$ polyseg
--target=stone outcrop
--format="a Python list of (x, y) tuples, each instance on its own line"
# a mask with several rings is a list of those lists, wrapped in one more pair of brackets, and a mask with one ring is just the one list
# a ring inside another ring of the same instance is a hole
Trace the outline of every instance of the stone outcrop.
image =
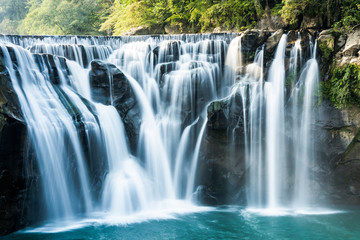
[(332, 203), (341, 204), (360, 204), (360, 166), (359, 168), (360, 152), (359, 136), (360, 128), (360, 108), (353, 106), (346, 107), (342, 109), (335, 109), (329, 101), (324, 101), (319, 107), (319, 116), (316, 122), (315, 135), (315, 141), (320, 162), (317, 173), (321, 180), (324, 199), (329, 199)]
[(273, 53), (275, 50), (281, 38), (284, 33), (285, 32), (281, 29), (279, 29), (272, 35), (267, 39), (266, 44), (266, 49), (265, 47), (266, 52)]
[[(318, 41), (319, 50), (322, 62), (322, 72), (328, 75), (331, 68), (341, 68), (345, 67), (349, 64), (355, 64), (360, 66), (360, 24), (351, 30), (348, 34), (335, 31), (332, 29), (325, 30), (321, 32), (319, 36)], [(335, 60), (333, 65), (333, 60)]]
[[(7, 71), (2, 63), (0, 58), (0, 217), (0, 236), (14, 231), (23, 228), (32, 222), (36, 217), (40, 218), (41, 216), (34, 217), (30, 212), (30, 209), (38, 209), (39, 207), (33, 199), (34, 195), (34, 189), (39, 189), (39, 183), (36, 165), (31, 154), (28, 138), (26, 125), (23, 119), (18, 99), (13, 88)], [(31, 218), (24, 216), (31, 216)]]
[(127, 78), (115, 65), (96, 60), (91, 62), (91, 70), (89, 74), (92, 96), (95, 101), (108, 105), (113, 104), (119, 113), (123, 121), (132, 153), (136, 153), (137, 145), (141, 122), (141, 114), (139, 105), (135, 95)]
[(238, 158), (244, 158), (243, 131), (243, 119), (242, 98), (238, 93), (229, 98), (219, 101), (212, 102), (207, 109), (208, 120), (207, 127), (203, 141), (199, 158), (199, 172), (197, 184), (201, 186), (201, 191), (197, 191), (197, 199), (203, 203), (215, 205), (224, 204), (237, 204), (246, 203), (244, 198), (245, 176), (246, 170), (244, 161), (239, 161)]

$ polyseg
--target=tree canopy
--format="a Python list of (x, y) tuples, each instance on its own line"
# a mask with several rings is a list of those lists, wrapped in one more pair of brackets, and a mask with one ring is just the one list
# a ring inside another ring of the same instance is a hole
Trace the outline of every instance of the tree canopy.
[(360, 0), (0, 0), (0, 33), (11, 34), (34, 34), (89, 35), (121, 35), (132, 29), (140, 27), (151, 29), (156, 29), (157, 33), (165, 32), (165, 28), (174, 28), (178, 32), (204, 32), (219, 28), (223, 30), (240, 30), (254, 27), (262, 19), (280, 15), (288, 25), (288, 28), (298, 29), (304, 17), (320, 19), (322, 28), (336, 27), (340, 29), (347, 30), (360, 22)]

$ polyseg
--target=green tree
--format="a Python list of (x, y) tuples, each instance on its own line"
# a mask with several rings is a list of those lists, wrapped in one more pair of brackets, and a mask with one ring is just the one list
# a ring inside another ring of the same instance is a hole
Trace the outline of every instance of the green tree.
[(27, 0), (0, 0), (0, 33), (11, 34), (16, 34), (18, 33), (17, 28), (20, 23), (25, 17), (28, 11), (27, 6)]
[(108, 1), (94, 0), (30, 0), (28, 5), (29, 7), (29, 12), (23, 22), (20, 29), (23, 34), (48, 34), (83, 35), (87, 35), (102, 34), (99, 30), (104, 17), (108, 15), (111, 2)]

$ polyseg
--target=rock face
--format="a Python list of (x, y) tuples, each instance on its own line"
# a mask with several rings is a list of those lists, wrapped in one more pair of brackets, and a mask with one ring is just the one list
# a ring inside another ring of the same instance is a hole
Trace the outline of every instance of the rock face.
[(269, 18), (264, 18), (259, 21), (256, 27), (258, 29), (270, 30), (279, 29), (284, 29), (288, 27), (288, 23), (287, 25), (280, 16), (271, 16), (269, 22)]
[[(355, 64), (360, 66), (360, 24), (352, 29), (350, 33), (348, 34), (337, 32), (331, 29), (322, 31), (319, 36), (318, 42), (320, 54), (323, 66), (322, 65), (323, 73), (329, 73), (331, 67), (338, 67), (342, 68), (347, 66), (349, 64)], [(335, 63), (336, 64), (332, 65), (332, 61), (333, 57), (335, 59)]]
[(266, 52), (273, 53), (275, 50), (281, 38), (284, 33), (285, 32), (281, 29), (279, 29), (271, 36), (267, 39), (266, 46)]
[(106, 63), (97, 60), (91, 62), (91, 70), (89, 74), (92, 95), (94, 100), (108, 105), (113, 104), (119, 113), (123, 121), (130, 145), (132, 153), (136, 152), (141, 122), (141, 114), (139, 106), (137, 102), (136, 97), (127, 78), (115, 65)]
[(0, 236), (14, 231), (24, 227), (31, 223), (33, 219), (23, 217), (26, 216), (32, 216), (29, 209), (39, 209), (39, 207), (33, 199), (34, 189), (38, 189), (39, 185), (37, 168), (32, 158), (29, 150), (30, 146), (27, 137), (27, 129), (23, 119), (18, 99), (12, 86), (8, 73), (2, 63), (0, 57), (0, 217)]
[(353, 106), (340, 109), (335, 109), (330, 102), (324, 101), (319, 108), (319, 116), (317, 120), (316, 136), (315, 140), (319, 158), (321, 162), (318, 174), (323, 183), (330, 183), (322, 185), (325, 199), (330, 199), (332, 203), (341, 204), (360, 204), (360, 169), (359, 165), (360, 153), (359, 135), (360, 129), (360, 108)]
[(321, 17), (315, 17), (313, 18), (306, 16), (305, 15), (301, 24), (301, 29), (319, 29), (324, 25), (322, 21)]
[[(245, 203), (244, 195), (245, 175), (246, 169), (243, 161), (238, 161), (239, 156), (244, 156), (243, 136), (243, 117), (242, 100), (240, 95), (236, 94), (230, 98), (220, 101), (212, 102), (208, 108), (208, 120), (207, 127), (200, 152), (198, 181), (197, 184), (202, 186), (201, 191), (197, 191), (197, 199), (204, 203), (213, 205), (234, 203), (239, 204)], [(236, 135), (236, 139), (232, 138)]]

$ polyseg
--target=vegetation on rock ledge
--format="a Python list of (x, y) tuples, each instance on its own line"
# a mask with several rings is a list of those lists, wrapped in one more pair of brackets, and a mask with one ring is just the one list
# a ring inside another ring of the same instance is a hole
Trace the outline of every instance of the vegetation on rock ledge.
[(340, 108), (344, 107), (348, 105), (355, 105), (360, 106), (360, 66), (353, 64), (349, 64), (344, 67), (334, 67), (331, 73), (331, 78), (327, 81), (323, 83), (323, 91), (325, 96), (333, 103), (335, 107)]

